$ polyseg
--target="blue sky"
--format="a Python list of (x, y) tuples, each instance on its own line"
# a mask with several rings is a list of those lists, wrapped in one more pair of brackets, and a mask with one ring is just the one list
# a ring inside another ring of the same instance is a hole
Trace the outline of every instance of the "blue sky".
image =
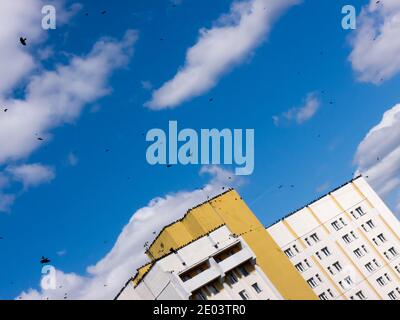
[[(222, 166), (200, 175), (201, 166), (150, 166), (146, 161), (145, 152), (149, 144), (142, 135), (152, 128), (167, 129), (169, 120), (177, 120), (180, 128), (244, 128), (255, 128), (255, 170), (251, 176), (234, 179), (234, 185), (263, 223), (267, 225), (291, 211), (350, 179), (358, 169), (365, 173), (371, 170), (372, 181), (395, 211), (398, 203), (397, 182), (386, 185), (400, 171), (393, 164), (393, 151), (398, 148), (396, 125), (370, 142), (365, 134), (381, 122), (384, 112), (392, 110), (394, 119), (399, 119), (397, 109), (392, 109), (399, 101), (400, 65), (391, 55), (400, 47), (388, 48), (386, 38), (394, 35), (378, 28), (382, 40), (382, 66), (372, 58), (363, 62), (355, 50), (374, 52), (363, 43), (368, 19), (393, 17), (400, 11), (393, 0), (381, 11), (368, 11), (368, 1), (353, 0), (358, 14), (365, 11), (356, 30), (343, 30), (341, 26), (341, 8), (349, 1), (326, 1), (306, 0), (288, 8), (271, 23), (270, 33), (263, 34), (250, 50), (244, 51), (239, 62), (230, 64), (212, 87), (172, 108), (156, 110), (144, 106), (152, 97), (152, 93), (172, 78), (184, 64), (186, 51), (198, 41), (200, 28), (210, 29), (222, 14), (230, 12), (231, 0), (183, 0), (174, 5), (168, 0), (124, 1), (99, 1), (82, 1), (79, 6), (70, 1), (56, 2), (58, 12), (66, 12), (56, 30), (38, 31), (25, 49), (34, 59), (35, 64), (6, 90), (0, 89), (1, 105), (15, 99), (30, 101), (26, 90), (33, 76), (42, 77), (45, 70), (54, 70), (61, 65), (69, 65), (72, 56), (86, 56), (101, 37), (115, 38), (124, 43), (117, 51), (123, 56), (120, 61), (111, 53), (110, 72), (101, 76), (105, 83), (93, 89), (109, 89), (108, 93), (83, 98), (77, 114), (63, 122), (52, 116), (40, 134), (45, 138), (39, 144), (8, 157), (6, 147), (0, 149), (0, 172), (9, 176), (6, 186), (0, 185), (0, 198), (6, 194), (16, 198), (0, 214), (0, 246), (1, 250), (0, 299), (13, 299), (25, 291), (25, 298), (61, 297), (55, 294), (40, 291), (41, 266), (39, 262), (41, 255), (48, 256), (56, 268), (66, 274), (73, 274), (78, 280), (64, 283), (72, 298), (83, 298), (77, 292), (87, 279), (102, 275), (108, 261), (95, 265), (110, 253), (118, 249), (116, 243), (134, 213), (143, 208), (153, 207), (149, 201), (168, 195), (180, 199), (182, 190), (189, 200), (180, 210), (203, 200), (193, 189), (208, 185), (210, 193), (217, 193), (221, 184), (227, 183), (225, 170), (234, 168)], [(381, 157), (389, 159), (384, 169), (374, 167), (369, 158), (376, 154), (365, 152), (362, 145), (379, 144), (388, 136), (393, 138), (393, 143), (387, 145)], [(43, 165), (42, 176), (31, 182), (16, 169), (29, 164)], [(290, 116), (307, 107), (307, 95), (313, 96), (319, 108), (302, 122)], [(132, 257), (127, 253), (120, 258), (134, 260), (124, 272), (134, 274), (135, 257), (142, 256), (140, 238), (132, 238)], [(168, 204), (151, 215), (150, 226), (156, 225), (160, 214), (166, 222), (174, 207)], [(5, 132), (0, 144), (22, 144), (21, 140), (14, 141), (13, 130)], [(0, 66), (17, 64), (19, 56), (9, 62), (3, 54)], [(99, 298), (109, 298), (122, 283), (113, 282), (115, 287)], [(151, 239), (151, 229), (144, 224), (140, 231)], [(33, 24), (38, 23), (42, 16), (39, 10), (32, 18)], [(22, 31), (15, 27), (15, 41), (20, 49), (18, 39)], [(128, 30), (136, 30), (133, 36), (121, 40)], [(49, 109), (60, 103), (58, 98), (49, 101)], [(280, 116), (284, 123), (274, 124), (273, 116)], [(28, 0), (34, 6), (43, 4), (38, 0)], [(86, 268), (97, 265), (93, 273)]]

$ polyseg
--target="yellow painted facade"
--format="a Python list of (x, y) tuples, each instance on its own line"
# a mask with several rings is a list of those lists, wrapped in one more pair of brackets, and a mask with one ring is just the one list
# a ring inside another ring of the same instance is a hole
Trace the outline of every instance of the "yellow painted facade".
[[(180, 220), (164, 228), (149, 248), (147, 254), (152, 261), (162, 257), (170, 252), (171, 248), (175, 250), (204, 235), (224, 224), (237, 236), (242, 236), (256, 256), (257, 264), (263, 271), (276, 288), (285, 299), (292, 300), (304, 299), (307, 300), (317, 300), (318, 298), (277, 245), (265, 228), (244, 202), (235, 190), (230, 190), (192, 209)], [(151, 263), (139, 269), (134, 281), (135, 284), (144, 276), (151, 266)]]

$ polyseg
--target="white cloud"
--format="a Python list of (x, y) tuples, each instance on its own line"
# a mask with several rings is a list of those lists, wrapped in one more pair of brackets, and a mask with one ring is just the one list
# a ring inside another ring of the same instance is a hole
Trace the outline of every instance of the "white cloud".
[(317, 185), (316, 192), (319, 193), (323, 193), (327, 191), (331, 186), (331, 183), (328, 181), (324, 183), (318, 186)]
[(388, 196), (394, 192), (398, 191), (400, 184), (400, 103), (392, 108), (385, 112), (379, 124), (372, 128), (359, 145), (355, 157), (355, 162), (358, 167), (358, 171), (364, 174), (375, 189), (383, 196)]
[(137, 33), (133, 31), (128, 31), (121, 42), (106, 38), (97, 42), (90, 53), (83, 57), (74, 56), (67, 65), (58, 66), (56, 70), (43, 72), (33, 77), (27, 87), (25, 99), (9, 99), (1, 102), (2, 105), (6, 105), (9, 109), (5, 116), (0, 117), (0, 164), (11, 160), (15, 160), (26, 157), (42, 144), (37, 138), (39, 136), (45, 139), (49, 139), (49, 130), (61, 125), (72, 122), (78, 117), (84, 105), (92, 102), (104, 96), (110, 91), (106, 83), (113, 70), (126, 64), (132, 53), (132, 47), (137, 38)]
[(67, 162), (69, 166), (76, 166), (78, 164), (79, 160), (76, 154), (72, 152), (70, 152), (67, 157)]
[[(29, 48), (34, 44), (38, 43), (43, 37), (44, 32), (41, 28), (41, 14), (42, 2), (37, 0), (16, 1), (10, 0), (2, 0), (0, 3), (0, 19), (1, 23), (0, 34), (0, 60), (1, 80), (0, 95), (8, 92), (25, 76), (30, 73), (35, 66), (34, 60), (32, 56), (29, 52)], [(23, 47), (19, 41), (20, 36), (28, 39), (28, 47)]]
[[(26, 0), (22, 1), (6, 0), (0, 0), (0, 19), (1, 23), (0, 34), (0, 61), (1, 79), (0, 96), (8, 93), (37, 67), (31, 50), (47, 38), (47, 32), (43, 30), (41, 21), (43, 16), (41, 12), (43, 6), (51, 3), (57, 7), (57, 21), (59, 25), (65, 24), (79, 9), (79, 4), (74, 4), (67, 10), (63, 7), (64, 0)], [(19, 41), (20, 37), (27, 38), (27, 47), (22, 46)]]
[(157, 110), (176, 107), (182, 103), (194, 97), (201, 95), (216, 85), (220, 77), (234, 66), (242, 62), (266, 37), (273, 23), (284, 10), (299, 2), (296, 0), (248, 0), (240, 2), (234, 1), (229, 13), (221, 16), (210, 29), (201, 28), (199, 38), (194, 46), (188, 49), (185, 62), (174, 77), (159, 88), (153, 92), (151, 101), (147, 102), (146, 106), (152, 109)]
[(58, 290), (40, 290), (30, 289), (20, 294), (21, 299), (63, 299), (65, 293), (68, 293), (68, 299), (113, 299), (128, 279), (135, 274), (136, 268), (145, 263), (144, 246), (145, 241), (152, 241), (155, 236), (154, 232), (160, 231), (162, 227), (182, 217), (188, 209), (221, 192), (221, 180), (225, 181), (224, 177), (234, 177), (228, 181), (235, 185), (234, 174), (223, 170), (217, 167), (211, 167), (207, 169), (202, 169), (202, 173), (212, 173), (211, 182), (200, 188), (193, 191), (181, 191), (152, 199), (147, 206), (140, 209), (135, 212), (128, 223), (123, 229), (110, 252), (97, 263), (87, 268), (87, 275), (80, 275), (73, 273), (65, 273), (57, 270), (57, 286), (63, 286)]
[(4, 188), (9, 185), (9, 177), (7, 177), (4, 173), (0, 172), (0, 190)]
[(306, 98), (303, 106), (299, 107), (293, 108), (285, 112), (278, 116), (274, 116), (273, 119), (275, 125), (278, 126), (282, 124), (288, 124), (292, 122), (296, 122), (298, 124), (302, 124), (311, 119), (315, 115), (319, 108), (321, 104), (318, 98), (315, 93), (309, 93)]
[[(11, 182), (18, 180), (23, 183), (25, 189), (45, 181), (51, 177), (50, 171), (45, 171), (46, 167), (33, 165), (21, 165), (21, 161), (27, 160), (31, 153), (51, 139), (51, 129), (75, 121), (85, 105), (94, 102), (111, 91), (106, 82), (115, 69), (126, 65), (133, 53), (133, 46), (137, 38), (137, 32), (129, 30), (121, 41), (108, 38), (100, 39), (88, 54), (80, 57), (68, 53), (69, 61), (64, 65), (58, 65), (52, 70), (45, 70), (40, 61), (50, 56), (53, 49), (42, 45), (48, 33), (42, 29), (42, 6), (51, 4), (57, 7), (57, 26), (67, 23), (83, 6), (75, 3), (65, 10), (65, 0), (26, 0), (22, 1), (2, 0), (0, 4), (0, 20), (2, 24), (0, 31), (0, 68), (1, 72), (0, 107), (8, 109), (7, 113), (3, 113), (0, 118), (0, 174), (2, 178), (0, 182), (0, 211), (7, 211), (19, 192), (9, 194), (5, 192)], [(19, 41), (20, 37), (27, 38), (27, 46), (23, 46)], [(12, 95), (17, 90), (24, 93), (17, 98)], [(2, 173), (2, 165), (9, 168)]]
[(25, 189), (33, 186), (37, 186), (44, 183), (47, 183), (54, 179), (55, 175), (53, 168), (37, 163), (33, 164), (26, 164), (15, 166), (10, 166), (6, 168), (6, 172), (9, 173), (13, 180), (17, 181), (22, 183)]
[(61, 257), (66, 255), (67, 253), (67, 251), (65, 250), (59, 250), (61, 251), (57, 251), (57, 255)]
[(353, 49), (349, 58), (353, 68), (356, 72), (359, 80), (365, 82), (369, 82), (377, 84), (394, 76), (400, 71), (400, 2), (397, 0), (387, 0), (381, 1), (377, 4), (377, 0), (370, 0), (370, 4), (364, 7), (357, 20), (357, 29), (354, 36), (351, 41)]
[(0, 212), (9, 212), (13, 203), (14, 203), (16, 196), (12, 194), (6, 194), (1, 192), (1, 189), (0, 191)]

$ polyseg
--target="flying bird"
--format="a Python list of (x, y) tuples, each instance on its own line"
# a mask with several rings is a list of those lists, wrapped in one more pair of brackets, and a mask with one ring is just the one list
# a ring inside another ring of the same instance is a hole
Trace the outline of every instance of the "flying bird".
[(45, 264), (50, 263), (51, 260), (47, 258), (46, 259), (43, 255), (40, 261), (41, 264)]
[(24, 46), (28, 45), (27, 44), (26, 40), (27, 42), (27, 38), (20, 37), (20, 39), (19, 39), (21, 44)]
[(105, 15), (107, 12), (108, 11), (104, 10), (100, 13), (103, 15)]

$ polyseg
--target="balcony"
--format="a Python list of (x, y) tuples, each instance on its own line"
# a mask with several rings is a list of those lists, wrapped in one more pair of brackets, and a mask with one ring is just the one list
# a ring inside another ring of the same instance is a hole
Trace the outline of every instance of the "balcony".
[(222, 272), (225, 273), (231, 270), (245, 262), (252, 259), (255, 259), (255, 256), (251, 250), (245, 247), (241, 250), (225, 259), (218, 263), (219, 268), (221, 268)]
[(212, 265), (210, 268), (198, 274), (192, 278), (184, 282), (183, 283), (184, 288), (185, 286), (186, 291), (190, 292), (190, 293), (198, 289), (208, 283), (220, 277), (221, 275), (220, 271)]

